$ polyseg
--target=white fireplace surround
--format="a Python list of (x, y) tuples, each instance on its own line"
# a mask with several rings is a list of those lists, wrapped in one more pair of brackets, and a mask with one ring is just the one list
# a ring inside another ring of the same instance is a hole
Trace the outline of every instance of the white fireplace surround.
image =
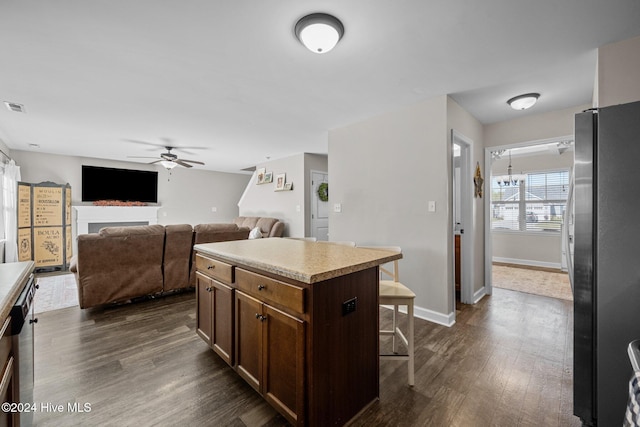
[(125, 223), (132, 223), (149, 225), (158, 224), (158, 211), (161, 206), (73, 206), (76, 211), (77, 235), (88, 234), (90, 229), (90, 224), (102, 224), (107, 227), (110, 223), (117, 226), (125, 225)]

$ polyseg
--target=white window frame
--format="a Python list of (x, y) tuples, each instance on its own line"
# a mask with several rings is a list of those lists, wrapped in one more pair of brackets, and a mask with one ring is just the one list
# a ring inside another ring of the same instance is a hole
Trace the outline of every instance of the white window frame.
[[(528, 212), (527, 208), (527, 204), (536, 203), (535, 201), (528, 200), (522, 196), (526, 194), (526, 182), (520, 183), (519, 188), (520, 195), (517, 201), (510, 202), (498, 201), (494, 201), (493, 196), (495, 177), (492, 176), (490, 184), (491, 198), (489, 206), (491, 214), (490, 221), (491, 233), (506, 233), (525, 234), (546, 235), (553, 236), (558, 235), (562, 228), (554, 229), (544, 229), (537, 230), (527, 229), (526, 217)], [(517, 205), (518, 209), (519, 217), (517, 221), (519, 229), (505, 228), (494, 228), (493, 216), (495, 204)], [(559, 169), (535, 170), (528, 171), (521, 173), (527, 177), (530, 175), (560, 173), (567, 173), (567, 179), (566, 185), (568, 191), (570, 175), (570, 168), (557, 168)], [(565, 204), (567, 199), (544, 199), (539, 202), (544, 205), (555, 204)]]

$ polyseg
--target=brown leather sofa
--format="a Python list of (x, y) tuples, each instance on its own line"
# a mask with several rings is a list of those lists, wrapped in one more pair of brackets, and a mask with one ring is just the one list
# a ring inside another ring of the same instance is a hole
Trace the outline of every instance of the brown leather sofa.
[(235, 218), (233, 222), (240, 227), (246, 227), (251, 230), (258, 226), (262, 233), (262, 237), (282, 237), (284, 231), (285, 225), (284, 223), (276, 218), (264, 217), (249, 217), (242, 216)]
[(194, 227), (187, 224), (161, 226), (157, 225), (122, 227), (109, 227), (101, 229), (99, 233), (79, 235), (77, 239), (77, 255), (72, 262), (70, 269), (76, 276), (80, 307), (85, 308), (117, 302), (125, 302), (135, 298), (166, 293), (192, 286), (191, 276), (193, 244), (247, 239), (251, 229), (231, 224), (201, 224)]

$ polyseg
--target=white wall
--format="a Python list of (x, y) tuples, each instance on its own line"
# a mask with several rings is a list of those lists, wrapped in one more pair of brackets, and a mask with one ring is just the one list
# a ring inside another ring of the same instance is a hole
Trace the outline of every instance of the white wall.
[(490, 124), (484, 126), (484, 141), (485, 147), (494, 147), (498, 146), (509, 145), (560, 137), (574, 134), (574, 118), (575, 114), (593, 107), (589, 104), (585, 104), (566, 109), (526, 116), (521, 118)]
[(640, 100), (640, 37), (634, 38), (603, 46), (598, 51), (598, 69), (597, 73), (598, 79), (596, 86), (597, 94), (596, 100), (598, 107), (602, 107), (638, 101)]
[[(310, 170), (327, 171), (327, 155), (303, 153), (282, 159), (274, 160), (257, 165), (257, 168), (265, 168), (267, 172), (273, 172), (273, 183), (257, 185), (254, 178), (248, 183), (239, 207), (240, 215), (245, 216), (257, 216), (274, 217), (282, 220), (285, 224), (284, 236), (301, 237), (309, 235), (310, 219)], [(286, 173), (286, 181), (294, 183), (292, 191), (278, 192), (274, 191), (276, 184), (275, 176), (281, 173)]]
[[(284, 236), (303, 236), (305, 228), (304, 219), (304, 195), (305, 191), (304, 154), (293, 156), (256, 165), (257, 168), (265, 167), (267, 172), (273, 172), (273, 183), (256, 185), (255, 177), (248, 184), (239, 207), (240, 216), (258, 216), (278, 218), (285, 223)], [(278, 192), (274, 191), (276, 186), (276, 175), (286, 173), (286, 182), (293, 182), (293, 190)]]
[[(492, 254), (494, 261), (499, 261), (520, 264), (556, 268), (561, 268), (562, 257), (560, 233), (535, 233), (500, 231), (491, 232), (493, 246)], [(512, 158), (513, 173), (536, 172), (550, 170), (572, 169), (574, 161), (573, 151), (567, 151), (561, 155), (555, 154), (546, 154)], [(492, 166), (492, 175), (505, 175), (509, 162), (508, 156), (503, 156), (503, 158), (494, 162)], [(490, 183), (487, 187), (487, 195), (490, 191)]]
[[(238, 214), (237, 203), (251, 175), (188, 169), (177, 167), (172, 170), (171, 175), (161, 166), (70, 156), (65, 156), (13, 150), (11, 154), (21, 169), (22, 181), (32, 183), (50, 181), (63, 184), (68, 182), (72, 188), (72, 205), (89, 204), (81, 202), (82, 191), (81, 166), (86, 165), (143, 170), (158, 170), (158, 203), (161, 207), (158, 219), (160, 224), (175, 224), (186, 223), (194, 225), (200, 223), (231, 222)], [(211, 207), (217, 207), (217, 212), (213, 213)]]
[[(450, 290), (452, 286), (450, 231), (450, 147), (448, 143), (447, 114), (447, 96), (440, 96), (421, 103), (341, 128), (329, 131), (329, 153), (330, 207), (339, 202), (342, 206), (342, 213), (336, 213), (330, 208), (329, 222), (330, 240), (350, 240), (362, 245), (397, 245), (403, 248), (403, 258), (400, 262), (401, 280), (416, 293), (416, 314), (446, 322), (451, 313)], [(436, 202), (437, 210), (433, 214), (427, 210), (429, 200)]]

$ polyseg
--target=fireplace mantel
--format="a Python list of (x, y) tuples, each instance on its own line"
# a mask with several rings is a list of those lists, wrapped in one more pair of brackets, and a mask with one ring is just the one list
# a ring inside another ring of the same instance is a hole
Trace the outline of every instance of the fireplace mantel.
[(158, 211), (161, 206), (72, 206), (76, 210), (77, 232), (78, 235), (89, 233), (90, 224), (103, 224), (107, 225), (111, 223), (115, 225), (123, 225), (123, 223), (142, 223), (150, 225), (158, 223)]

